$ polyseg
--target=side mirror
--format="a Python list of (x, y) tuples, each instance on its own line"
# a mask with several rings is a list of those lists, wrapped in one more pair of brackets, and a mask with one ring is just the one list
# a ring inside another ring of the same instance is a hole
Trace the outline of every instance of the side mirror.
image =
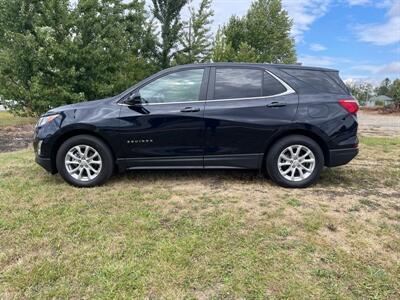
[(131, 94), (125, 99), (124, 103), (130, 106), (135, 106), (143, 104), (139, 93), (137, 92), (135, 92)]

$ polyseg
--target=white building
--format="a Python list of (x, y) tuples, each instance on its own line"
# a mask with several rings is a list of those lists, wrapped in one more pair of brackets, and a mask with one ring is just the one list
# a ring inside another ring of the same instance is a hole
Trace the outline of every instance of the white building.
[(383, 95), (378, 95), (380, 96), (374, 96), (370, 98), (367, 100), (365, 105), (368, 107), (383, 106), (392, 106), (390, 105), (394, 104), (394, 100), (391, 98), (387, 96)]

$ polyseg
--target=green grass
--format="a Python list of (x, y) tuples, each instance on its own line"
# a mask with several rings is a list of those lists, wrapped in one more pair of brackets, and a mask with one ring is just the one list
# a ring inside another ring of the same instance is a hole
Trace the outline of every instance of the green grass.
[[(0, 154), (0, 298), (96, 298), (101, 299), (122, 298), (213, 299), (263, 299), (267, 298), (316, 299), (395, 299), (400, 297), (400, 250), (399, 211), (400, 173), (393, 185), (386, 186), (383, 172), (391, 172), (389, 157), (398, 157), (398, 146), (389, 143), (387, 154), (383, 155), (380, 150), (385, 141), (362, 139), (360, 157), (349, 166), (324, 171), (322, 181), (314, 187), (303, 190), (290, 190), (277, 187), (269, 181), (250, 172), (222, 171), (213, 172), (177, 171), (164, 171), (134, 172), (113, 177), (107, 185), (90, 189), (79, 189), (68, 186), (57, 176), (51, 176), (34, 163), (31, 150)], [(373, 157), (382, 158), (382, 164), (368, 167), (367, 162)]]
[(361, 143), (367, 146), (378, 147), (388, 147), (399, 146), (400, 144), (400, 137), (361, 137), (360, 140)]
[(15, 116), (8, 112), (0, 112), (0, 127), (11, 126), (22, 125), (33, 124), (37, 121), (36, 120), (35, 118), (27, 117), (23, 117)]

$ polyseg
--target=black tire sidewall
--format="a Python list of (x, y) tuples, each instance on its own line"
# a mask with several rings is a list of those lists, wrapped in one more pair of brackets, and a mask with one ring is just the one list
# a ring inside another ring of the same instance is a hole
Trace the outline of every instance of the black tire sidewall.
[[(299, 135), (293, 135), (285, 137), (279, 140), (273, 145), (268, 153), (266, 161), (266, 165), (267, 171), (273, 181), (279, 185), (284, 187), (295, 188), (304, 188), (309, 186), (315, 182), (319, 177), (324, 165), (324, 156), (322, 151), (319, 145), (315, 141), (308, 137)], [(303, 145), (309, 148), (313, 153), (315, 157), (315, 167), (313, 173), (309, 177), (302, 181), (298, 182), (290, 181), (285, 178), (280, 174), (277, 163), (279, 158), (280, 153), (286, 148), (292, 145)]]
[[(93, 136), (87, 135), (79, 135), (70, 138), (63, 143), (60, 147), (57, 153), (56, 160), (57, 169), (62, 178), (69, 183), (77, 187), (88, 187), (97, 186), (103, 184), (112, 174), (114, 165), (113, 161), (113, 157), (109, 148), (102, 140)], [(92, 180), (83, 182), (75, 179), (68, 172), (65, 166), (65, 158), (66, 154), (70, 149), (77, 145), (87, 145), (93, 147), (99, 154), (102, 160), (102, 168), (99, 175)]]

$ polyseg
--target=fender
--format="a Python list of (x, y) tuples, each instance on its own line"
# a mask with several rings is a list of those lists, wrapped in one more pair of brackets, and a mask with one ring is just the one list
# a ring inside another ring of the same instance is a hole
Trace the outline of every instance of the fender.
[(289, 126), (286, 126), (279, 129), (266, 141), (264, 147), (265, 151), (263, 156), (259, 163), (259, 167), (261, 170), (264, 166), (264, 162), (269, 150), (274, 143), (278, 140), (286, 136), (294, 134), (298, 134), (306, 136), (311, 138), (316, 141), (321, 148), (324, 155), (325, 161), (327, 161), (329, 154), (328, 146), (329, 144), (329, 136), (317, 127), (310, 124), (304, 123), (294, 123)]

